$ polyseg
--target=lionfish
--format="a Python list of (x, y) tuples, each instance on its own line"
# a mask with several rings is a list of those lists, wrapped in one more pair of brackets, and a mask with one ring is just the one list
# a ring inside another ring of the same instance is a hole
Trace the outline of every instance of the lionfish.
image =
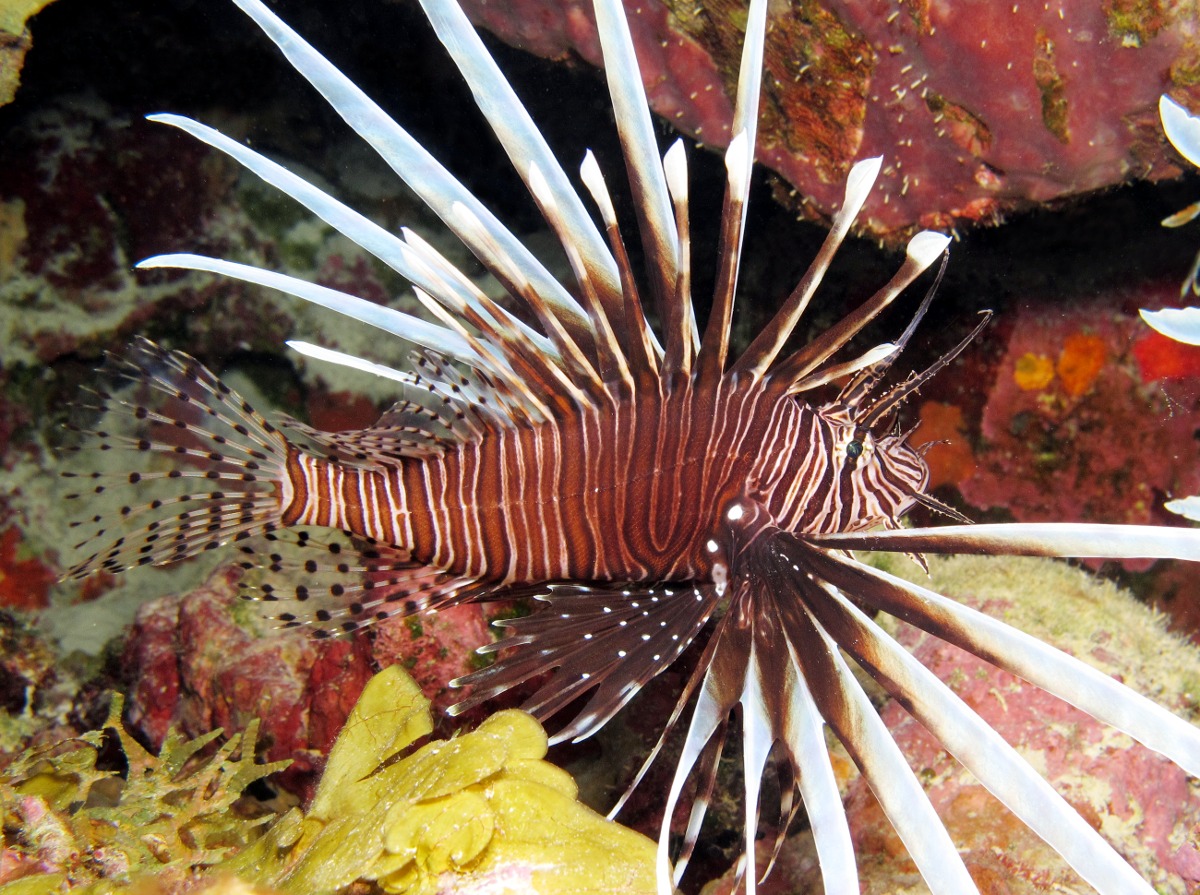
[[(1200, 776), (1200, 730), (1074, 658), (990, 617), (857, 560), (854, 550), (1054, 556), (1200, 559), (1200, 532), (1174, 528), (1072, 524), (972, 524), (926, 493), (929, 474), (922, 454), (893, 423), (898, 406), (965, 346), (889, 387), (883, 379), (929, 304), (932, 288), (900, 337), (846, 360), (842, 348), (945, 252), (948, 237), (924, 231), (912, 238), (898, 273), (863, 305), (798, 350), (786, 344), (881, 170), (878, 157), (854, 164), (828, 236), (801, 282), (739, 357), (730, 356), (730, 331), (754, 152), (768, 1), (750, 2), (732, 129), (711, 311), (701, 331), (692, 304), (687, 159), (681, 141), (660, 154), (621, 0), (595, 0), (595, 16), (647, 269), (636, 275), (600, 167), (589, 151), (580, 170), (594, 217), (454, 0), (420, 2), (569, 260), (574, 283), (562, 284), (450, 173), (343, 74), (257, 0), (235, 0), (355, 131), (370, 144), (500, 282), (522, 314), (498, 304), (413, 231), (388, 232), (284, 167), (202, 124), (176, 115), (153, 115), (230, 156), (380, 259), (410, 282), (430, 320), (268, 270), (194, 254), (159, 255), (138, 266), (212, 272), (278, 290), (336, 311), (416, 345), (410, 369), (398, 370), (311, 344), (289, 343), (302, 354), (393, 378), (399, 400), (372, 428), (328, 434), (287, 419), (273, 424), (194, 359), (141, 340), (107, 363), (110, 375), (135, 388), (98, 387), (96, 405), (106, 416), (89, 437), (127, 459), (119, 471), (83, 472), (87, 493), (122, 494), (120, 510), (90, 518), (101, 547), (69, 571), (73, 576), (172, 562), (236, 541), (265, 576), (255, 592), (277, 620), (329, 636), (389, 617), (524, 592), (550, 605), (510, 624), (494, 663), (455, 682), (473, 688), (458, 712), (530, 680), (538, 682), (525, 707), (539, 718), (567, 714), (555, 741), (588, 738), (691, 645), (697, 662), (636, 784), (673, 732), (683, 743), (666, 799), (658, 850), (659, 889), (669, 893), (694, 850), (728, 733), (740, 715), (745, 847), (741, 882), (751, 894), (762, 875), (754, 857), (763, 777), (772, 759), (781, 779), (780, 831), (804, 804), (827, 892), (858, 892), (856, 859), (823, 733), (826, 724), (847, 748), (934, 893), (978, 891), (921, 786), (851, 671), (852, 658), (900, 702), (1002, 802), (1104, 894), (1153, 890), (1003, 739), (874, 622), (872, 613), (887, 612), (1044, 688)], [(917, 504), (954, 516), (958, 525), (904, 529), (899, 519)], [(669, 838), (676, 809), (691, 810), (677, 854)], [(290, 536), (307, 560), (291, 563), (274, 545)], [(351, 547), (312, 535), (312, 526), (347, 532)], [(813, 407), (804, 395), (840, 384), (834, 400)], [(658, 328), (646, 317), (644, 294), (655, 303)]]

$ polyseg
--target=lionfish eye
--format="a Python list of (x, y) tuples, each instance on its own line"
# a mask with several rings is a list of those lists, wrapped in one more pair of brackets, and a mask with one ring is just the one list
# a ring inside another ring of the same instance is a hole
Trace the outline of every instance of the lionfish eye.
[(855, 438), (846, 445), (846, 454), (849, 459), (856, 459), (863, 453), (863, 445), (861, 441)]

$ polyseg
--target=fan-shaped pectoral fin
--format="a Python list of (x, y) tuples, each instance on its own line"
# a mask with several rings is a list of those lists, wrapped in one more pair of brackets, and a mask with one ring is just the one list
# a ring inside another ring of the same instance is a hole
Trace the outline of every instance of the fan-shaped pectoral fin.
[[(798, 537), (775, 526), (762, 505), (739, 500), (724, 511), (729, 531), (731, 577), (746, 598), (738, 601), (749, 613), (748, 626), (755, 634), (755, 643), (770, 640), (774, 649), (751, 652), (742, 708), (749, 709), (748, 699), (759, 698), (769, 720), (769, 734), (760, 734), (749, 710), (744, 716), (744, 736), (770, 737), (785, 749), (794, 767), (814, 777), (799, 783), (806, 802), (811, 798), (813, 826), (827, 891), (857, 891), (853, 854), (832, 775), (823, 768), (828, 758), (812, 767), (798, 765), (798, 759), (818, 752), (814, 717), (828, 723), (857, 764), (933, 893), (964, 893), (978, 891), (922, 787), (841, 654), (842, 649), (854, 655), (855, 643), (840, 641), (811, 608), (812, 600), (829, 599), (804, 555), (812, 549)], [(787, 644), (786, 660), (780, 656), (779, 644)], [(760, 676), (760, 685), (752, 686), (751, 677)], [(798, 692), (786, 693), (788, 683)], [(747, 890), (754, 888), (748, 876)]]
[[(801, 570), (774, 567), (765, 548), (772, 536), (782, 535), (765, 507), (753, 501), (739, 500), (725, 508), (726, 548), (719, 556), (728, 563), (728, 576), (734, 595), (730, 612), (749, 635), (740, 677), (744, 771), (746, 783), (746, 891), (753, 894), (760, 878), (769, 874), (795, 808), (792, 797), (798, 789), (809, 818), (826, 892), (858, 892), (859, 884), (852, 840), (824, 736), (824, 719), (806, 677), (799, 644), (793, 641), (785, 624), (780, 601), (795, 601), (793, 577)], [(759, 819), (759, 784), (773, 748), (781, 771), (791, 775), (781, 796), (779, 827), (773, 852), (761, 875), (754, 863), (756, 830)], [(718, 642), (716, 648), (718, 656), (726, 647)]]

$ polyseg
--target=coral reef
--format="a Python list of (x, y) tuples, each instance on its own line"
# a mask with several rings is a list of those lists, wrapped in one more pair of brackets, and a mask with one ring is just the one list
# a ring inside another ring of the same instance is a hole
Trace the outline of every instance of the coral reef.
[(433, 731), (428, 702), (411, 678), (396, 665), (371, 678), (332, 749), (325, 774), (308, 809), (291, 808), (258, 835), (271, 816), (261, 810), (248, 817), (234, 803), (249, 784), (282, 769), (286, 762), (255, 764), (253, 752), (258, 720), (204, 759), (202, 750), (221, 735), (219, 730), (190, 741), (169, 733), (157, 758), (143, 750), (119, 723), (121, 701), (116, 698), (105, 727), (117, 736), (128, 767), (124, 776), (98, 768), (102, 732), (24, 754), (0, 776), (6, 843), (0, 869), (0, 892), (12, 895), (57, 891), (108, 892), (136, 886), (175, 892), (212, 881), (203, 891), (279, 891), (318, 895), (370, 880), (385, 892), (426, 895), (450, 889), (461, 893), (517, 889), (547, 893), (649, 893), (655, 891), (654, 843), (597, 815), (577, 802), (575, 785), (568, 774), (545, 761), (546, 735), (532, 717), (512, 709), (495, 714), (473, 731), (449, 741), (420, 742)]
[(44, 563), (42, 559), (30, 551), (23, 539), (20, 529), (13, 524), (0, 531), (0, 608), (36, 609), (45, 607), (48, 603), (50, 588), (58, 575)]
[[(1165, 340), (1148, 333), (1132, 309), (1172, 300), (1172, 285), (1148, 285), (1115, 290), (1084, 308), (1070, 309), (1048, 304), (1024, 308), (1012, 317), (992, 384), (986, 395), (972, 460), (973, 471), (956, 481), (965, 500), (979, 508), (1003, 508), (1020, 521), (1073, 520), (1144, 522), (1164, 517), (1158, 509), (1164, 496), (1191, 493), (1200, 485), (1200, 450), (1191, 435), (1200, 425), (1200, 406), (1193, 385), (1200, 370), (1200, 352), (1163, 349)], [(961, 457), (953, 460), (954, 470), (935, 473), (947, 480), (966, 470)], [(932, 452), (930, 460), (939, 466), (947, 461)]]
[[(758, 158), (793, 185), (797, 203), (809, 214), (828, 216), (839, 201), (841, 180), (853, 159), (880, 154), (886, 158), (879, 198), (870, 198), (858, 225), (876, 236), (895, 239), (916, 227), (948, 228), (971, 222), (995, 222), (1013, 208), (1074, 196), (1139, 177), (1171, 176), (1179, 172), (1167, 159), (1156, 131), (1154, 108), (1165, 86), (1193, 90), (1199, 58), (1190, 8), (1178, 4), (1117, 2), (1103, 4), (997, 3), (966, 17), (938, 4), (812, 0), (776, 10), (768, 39), (763, 123)], [(659, 114), (683, 131), (717, 147), (726, 145), (745, 13), (742, 3), (646, 0), (629, 9), (650, 100)], [(598, 49), (588, 3), (533, 0), (502, 4), (473, 0), (465, 4), (476, 21), (516, 46), (551, 57), (574, 53), (598, 65)]]
[(357, 879), (375, 880), (384, 891), (432, 895), (435, 891), (480, 892), (513, 889), (550, 893), (655, 892), (654, 845), (650, 840), (603, 819), (575, 801), (576, 789), (568, 774), (545, 761), (546, 735), (529, 715), (510, 709), (495, 714), (473, 731), (446, 742), (432, 742), (398, 757), (408, 746), (432, 731), (427, 702), (408, 676), (394, 666), (372, 679), (330, 754), (327, 770), (309, 811), (285, 814), (263, 839), (231, 862), (228, 868), (247, 879), (298, 893), (332, 892)]
[[(192, 736), (222, 724), (235, 731), (264, 714), (260, 737), (273, 757), (294, 759), (282, 783), (311, 794), (327, 750), (377, 661), (408, 665), (443, 705), (445, 681), (470, 661), (470, 647), (487, 638), (483, 617), (426, 619), (386, 627), (376, 642), (322, 644), (259, 628), (235, 599), (235, 572), (224, 570), (202, 586), (198, 565), (139, 588), (98, 578), (84, 589), (45, 586), (58, 568), (62, 539), (47, 453), (63, 400), (89, 372), (102, 348), (117, 349), (135, 327), (214, 362), (275, 364), (278, 383), (260, 406), (280, 405), (326, 428), (354, 427), (374, 417), (388, 387), (350, 376), (321, 381), (303, 365), (275, 360), (282, 339), (299, 335), (365, 354), (354, 330), (335, 327), (270, 295), (190, 276), (132, 275), (128, 266), (143, 255), (180, 245), (267, 263), (301, 276), (382, 299), (398, 288), (356, 250), (232, 174), (217, 158), (136, 119), (136, 114), (75, 96), (6, 131), (0, 143), (0, 439), (4, 484), (0, 495), (0, 604), (31, 609), (52, 602), (42, 630), (96, 652), (124, 624), (143, 591), (189, 593), (184, 606), (160, 601), (144, 608), (124, 650), (135, 684), (127, 703), (139, 736), (165, 744), (172, 722)], [(1167, 57), (1185, 61), (1190, 48), (1165, 25), (1144, 32), (1144, 48), (1118, 48), (1112, 41), (1139, 31), (1110, 3), (1107, 48), (1084, 42), (1027, 51), (1013, 70), (1028, 73), (1039, 58), (1051, 121), (1065, 98), (1073, 142), (1064, 145), (1046, 126), (1038, 91), (1033, 114), (996, 113), (983, 131), (973, 105), (946, 89), (937, 114), (915, 91), (872, 99), (862, 78), (830, 96), (827, 83), (852, 51), (876, 55), (874, 84), (935, 48), (906, 12), (889, 23), (884, 9), (864, 32), (896, 31), (902, 52), (881, 54), (845, 24), (853, 18), (812, 5), (798, 7), (773, 59), (780, 94), (773, 102), (769, 155), (790, 157), (815, 196), (814, 215), (828, 210), (823, 177), (851, 153), (883, 152), (903, 163), (884, 174), (894, 185), (889, 203), (872, 211), (882, 233), (935, 213), (943, 221), (986, 219), (1027, 199), (1065, 195), (1133, 173), (1171, 174), (1148, 124), (1146, 92), (1162, 90)], [(1200, 373), (1200, 353), (1136, 330), (1132, 307), (1170, 305), (1175, 281), (1063, 312), (1056, 306), (1021, 311), (977, 408), (940, 394), (920, 407), (921, 438), (952, 440), (930, 452), (939, 480), (1017, 518), (1153, 518), (1164, 497), (1195, 492), (1195, 400), (1190, 381)], [(739, 37), (733, 17), (714, 23), (650, 1), (636, 21), (640, 48), (663, 40), (652, 94), (667, 119), (718, 144)], [(55, 676), (63, 661), (47, 643), (24, 633), (4, 641), (5, 752), (89, 699)], [(564, 3), (525, 19), (495, 3), (478, 6), (477, 15), (543, 53), (594, 56), (587, 15)], [(1127, 57), (1156, 75), (1130, 93), (1130, 108), (1075, 100), (1088, 81), (1068, 79), (1056, 93), (1054, 73), (1067, 52), (1092, 52), (1091, 71)], [(420, 213), (394, 192), (368, 202), (385, 227), (411, 223)], [(988, 162), (1021, 145), (1040, 147), (1049, 168), (991, 170)], [(1028, 248), (999, 263), (997, 280), (1024, 264), (1060, 268), (1052, 253)], [(829, 61), (786, 54), (796, 49), (805, 10)], [(1079, 127), (1113, 128), (1090, 168)], [(355, 196), (370, 173), (354, 158), (336, 187)], [(807, 103), (822, 114), (796, 116), (805, 133), (779, 133), (785, 111)], [(178, 188), (181, 170), (204, 171), (198, 191)], [(951, 124), (945, 136), (920, 135), (938, 113)], [(1011, 680), (979, 679), (1015, 704)], [(1184, 875), (1185, 842), (1163, 858)], [(714, 811), (736, 828), (738, 806), (729, 800)], [(653, 711), (630, 722), (652, 741)], [(666, 783), (651, 778), (641, 799), (655, 799)], [(862, 835), (885, 850), (895, 844), (879, 831)], [(816, 133), (847, 115), (856, 127)], [(980, 804), (970, 791), (956, 803), (968, 813)], [(962, 64), (973, 65), (986, 55), (972, 45)], [(977, 86), (953, 71), (945, 77), (969, 90)], [(1042, 131), (1041, 142), (1024, 144), (1026, 128)], [(977, 432), (986, 398), (989, 435)], [(926, 758), (925, 743), (913, 735), (913, 753)], [(1154, 655), (1157, 639), (1130, 651)], [(781, 294), (774, 286), (760, 295), (765, 304)], [(994, 29), (1017, 44), (1022, 33)], [(334, 156), (345, 147), (326, 133)], [(923, 164), (936, 167), (917, 187)]]
[[(214, 353), (226, 357), (238, 351), (276, 351), (286, 338), (323, 338), (345, 350), (362, 350), (368, 338), (350, 330), (332, 336), (328, 316), (314, 315), (281, 297), (214, 282), (210, 278), (166, 273), (135, 274), (133, 264), (144, 257), (186, 243), (198, 251), (272, 264), (284, 271), (383, 302), (405, 287), (401, 281), (347, 240), (277, 199), (252, 177), (239, 178), (238, 171), (215, 152), (182, 143), (164, 127), (124, 117), (96, 99), (75, 96), (23, 120), (0, 148), (0, 299), (0, 335), (7, 347), (3, 363), (9, 376), (22, 365), (50, 362), (79, 351), (95, 354), (96, 346), (115, 343), (129, 330), (185, 337), (196, 354)], [(407, 224), (420, 223), (423, 214), (407, 205), (397, 206), (395, 194), (374, 200), (390, 210), (380, 223), (395, 228), (394, 214)], [(370, 390), (375, 384), (367, 377), (338, 380), (336, 371), (325, 373), (334, 389)], [(181, 189), (177, 170), (204, 171), (199, 189)], [(349, 187), (368, 188), (347, 174)], [(357, 176), (369, 180), (370, 166)], [(376, 401), (386, 393), (375, 386)]]
[(139, 609), (120, 662), (129, 681), (128, 719), (131, 727), (156, 747), (174, 727), (193, 737), (217, 727), (233, 732), (243, 730), (253, 719), (262, 719), (261, 736), (268, 759), (292, 761), (278, 784), (309, 796), (328, 750), (374, 669), (400, 664), (432, 698), (440, 723), (447, 722), (442, 709), (463, 696), (461, 691), (450, 692), (447, 682), (476, 668), (473, 649), (491, 640), (482, 607), (472, 606), (380, 624), (372, 638), (315, 641), (301, 629), (278, 630), (258, 616), (256, 607), (239, 598), (240, 567), (218, 567), (204, 584), (186, 595), (153, 600)]
[[(247, 786), (283, 768), (287, 763), (256, 764), (254, 753), (257, 722), (252, 722), (244, 734), (231, 736), (208, 758), (198, 759), (206, 747), (221, 736), (221, 729), (189, 741), (172, 732), (156, 756), (144, 750), (120, 723), (122, 699), (115, 695), (104, 729), (23, 753), (0, 774), (0, 805), (4, 806), (5, 845), (0, 868), (0, 891), (11, 895), (60, 891), (107, 892), (144, 874), (163, 874), (180, 881), (201, 867), (213, 865), (230, 852), (248, 845), (268, 815), (247, 818), (235, 809), (235, 803)], [(117, 738), (127, 768), (122, 775), (101, 765), (108, 730)]]

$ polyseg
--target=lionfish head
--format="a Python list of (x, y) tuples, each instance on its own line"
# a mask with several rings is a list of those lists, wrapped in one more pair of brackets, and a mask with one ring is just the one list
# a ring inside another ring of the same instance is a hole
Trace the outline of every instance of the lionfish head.
[(908, 442), (914, 430), (901, 431), (898, 412), (904, 402), (955, 359), (980, 333), (991, 317), (987, 311), (965, 338), (926, 368), (889, 387), (883, 387), (884, 378), (913, 335), (928, 310), (945, 271), (947, 255), (943, 254), (942, 266), (908, 326), (895, 341), (880, 346), (855, 363), (856, 372), (848, 378), (835, 399), (816, 408), (817, 415), (825, 422), (830, 441), (829, 456), (839, 486), (831, 492), (827, 508), (806, 528), (814, 533), (862, 531), (880, 526), (895, 529), (901, 516), (918, 503), (961, 522), (970, 521), (956, 511), (925, 493), (931, 476), (924, 455), (930, 445), (913, 446)]
[(817, 413), (826, 423), (825, 429), (831, 441), (828, 456), (837, 486), (831, 490), (824, 511), (805, 527), (810, 531), (824, 533), (843, 531), (859, 531), (880, 526), (894, 528), (905, 513), (924, 498), (930, 475), (922, 451), (908, 443), (912, 431), (901, 432), (896, 424), (882, 435), (862, 425), (847, 414), (845, 405), (833, 402), (817, 409)]

